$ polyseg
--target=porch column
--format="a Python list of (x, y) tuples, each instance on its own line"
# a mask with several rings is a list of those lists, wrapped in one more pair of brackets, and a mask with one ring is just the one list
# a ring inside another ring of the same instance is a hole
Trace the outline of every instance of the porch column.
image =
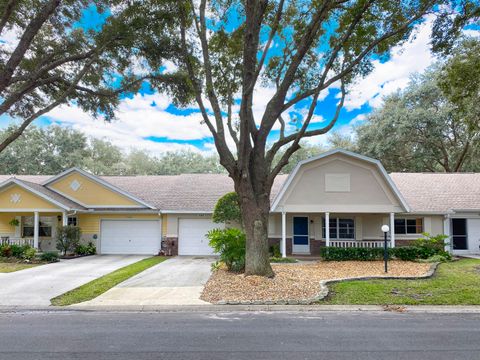
[(390, 240), (391, 242), (390, 247), (393, 248), (395, 247), (395, 229), (394, 225), (395, 215), (392, 211), (392, 213), (390, 213)]
[(286, 246), (286, 212), (284, 211), (282, 211), (282, 233), (281, 246), (282, 256), (284, 259), (287, 255)]
[(65, 212), (63, 212), (62, 217), (62, 225), (65, 226), (67, 225), (68, 221), (67, 213)]
[(443, 231), (444, 235), (448, 236), (445, 240), (445, 245), (444, 250), (450, 252), (451, 254), (453, 247), (452, 248), (451, 229), (451, 220), (450, 215), (446, 214), (444, 218), (443, 223)]
[(325, 215), (325, 233), (326, 247), (329, 247), (330, 245), (330, 241), (329, 216), (329, 212), (326, 212)]
[(39, 248), (39, 213), (40, 212), (36, 211), (34, 213), (34, 248), (37, 249)]

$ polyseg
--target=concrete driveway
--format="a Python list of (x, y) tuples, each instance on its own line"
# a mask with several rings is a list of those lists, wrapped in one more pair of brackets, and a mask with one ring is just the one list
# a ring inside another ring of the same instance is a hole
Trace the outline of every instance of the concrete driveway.
[(206, 305), (210, 304), (199, 299), (201, 293), (210, 276), (211, 270), (211, 263), (216, 260), (212, 257), (192, 257), (181, 256), (169, 259), (155, 266), (150, 268), (118, 285), (93, 300), (78, 305), (81, 306), (115, 306), (148, 305)]
[(59, 262), (10, 273), (0, 273), (0, 306), (46, 306), (50, 305), (50, 299), (127, 265), (132, 264), (148, 256), (124, 255), (97, 255), (68, 260), (63, 260)]

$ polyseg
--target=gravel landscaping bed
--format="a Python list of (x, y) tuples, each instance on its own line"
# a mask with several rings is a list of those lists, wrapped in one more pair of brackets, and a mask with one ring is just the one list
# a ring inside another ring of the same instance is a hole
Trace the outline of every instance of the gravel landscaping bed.
[(215, 271), (207, 283), (201, 296), (202, 300), (212, 303), (272, 302), (272, 303), (297, 301), (302, 302), (315, 297), (320, 291), (320, 281), (347, 278), (386, 276), (391, 277), (419, 277), (425, 275), (432, 266), (428, 263), (423, 263), (400, 261), (389, 261), (389, 274), (384, 274), (384, 263), (380, 261), (357, 261), (327, 262), (323, 261), (310, 264), (271, 264), (275, 274), (275, 278), (267, 278), (256, 276), (245, 276), (241, 274), (229, 272), (223, 269)]

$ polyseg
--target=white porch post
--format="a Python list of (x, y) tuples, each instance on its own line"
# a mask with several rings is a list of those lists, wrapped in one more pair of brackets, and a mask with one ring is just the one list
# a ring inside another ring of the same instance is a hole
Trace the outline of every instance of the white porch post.
[(286, 246), (286, 212), (284, 211), (282, 211), (282, 233), (281, 246), (282, 256), (284, 259), (287, 255)]
[(62, 217), (62, 225), (65, 226), (67, 225), (68, 221), (67, 213), (65, 212), (63, 212)]
[(390, 214), (390, 247), (393, 248), (395, 247), (395, 226), (394, 228), (395, 222), (394, 223), (395, 218), (395, 214), (393, 212), (391, 213)]
[(40, 212), (36, 211), (34, 213), (34, 248), (37, 249), (39, 248), (39, 213)]
[(443, 222), (443, 231), (444, 235), (448, 236), (445, 240), (446, 244), (444, 248), (446, 250), (444, 251), (452, 252), (453, 246), (452, 248), (451, 231), (451, 219), (449, 214), (445, 215)]
[(326, 212), (325, 215), (325, 233), (326, 247), (329, 247), (330, 245), (330, 241), (329, 216), (329, 212)]

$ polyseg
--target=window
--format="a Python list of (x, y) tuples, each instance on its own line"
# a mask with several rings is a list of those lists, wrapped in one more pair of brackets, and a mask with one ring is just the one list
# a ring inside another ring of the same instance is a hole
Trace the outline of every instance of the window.
[(421, 218), (403, 218), (401, 219), (395, 219), (394, 224), (395, 230), (395, 234), (421, 234), (423, 231), (423, 219)]
[[(52, 217), (44, 217), (40, 216), (39, 219), (39, 237), (52, 237)], [(34, 237), (34, 216), (22, 216), (22, 237)]]
[(77, 226), (77, 217), (75, 216), (68, 216), (67, 221), (67, 225), (70, 226)]
[[(354, 220), (350, 218), (329, 218), (329, 227), (330, 239), (355, 239), (355, 233)], [(322, 222), (322, 235), (324, 239), (326, 237), (325, 220), (323, 217)]]

